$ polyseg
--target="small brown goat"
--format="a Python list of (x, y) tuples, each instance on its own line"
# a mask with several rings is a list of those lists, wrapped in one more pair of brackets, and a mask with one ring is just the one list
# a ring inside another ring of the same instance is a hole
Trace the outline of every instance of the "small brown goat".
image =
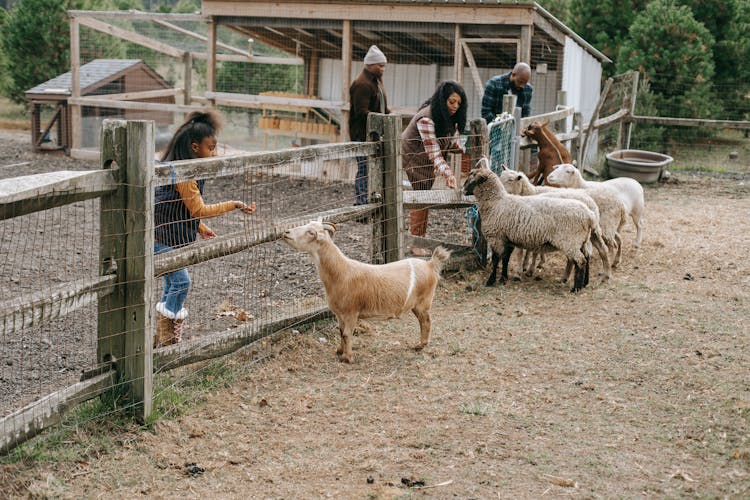
[(428, 261), (411, 258), (380, 265), (367, 264), (346, 257), (331, 239), (336, 229), (333, 224), (314, 221), (307, 224), (285, 231), (282, 239), (293, 248), (311, 254), (325, 288), (328, 306), (337, 318), (341, 336), (341, 343), (337, 350), (340, 360), (348, 363), (352, 362), (352, 335), (359, 319), (384, 319), (397, 318), (409, 310), (417, 317), (420, 327), (420, 341), (414, 348), (418, 350), (424, 348), (429, 340), (431, 325), (430, 309), (443, 264), (450, 257), (450, 251), (442, 247), (437, 247)]
[(521, 135), (534, 140), (537, 144), (539, 148), (538, 158), (539, 162), (535, 170), (529, 173), (528, 177), (533, 185), (537, 185), (543, 180), (545, 185), (547, 177), (556, 165), (573, 162), (569, 152), (565, 147), (557, 138), (554, 133), (547, 128), (549, 121), (547, 120), (543, 122), (537, 121), (532, 122), (527, 128), (521, 131)]

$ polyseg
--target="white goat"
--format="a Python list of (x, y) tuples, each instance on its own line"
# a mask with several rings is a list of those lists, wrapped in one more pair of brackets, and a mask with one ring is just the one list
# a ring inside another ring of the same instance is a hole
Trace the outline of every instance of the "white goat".
[(524, 197), (508, 194), (496, 174), (484, 166), (472, 170), (463, 187), (464, 194), (475, 196), (482, 221), (482, 229), (492, 250), (492, 269), (486, 285), (491, 287), (496, 281), (497, 267), (502, 257), (501, 283), (506, 283), (508, 261), (515, 246), (543, 253), (555, 249), (562, 251), (575, 265), (575, 276), (572, 292), (578, 291), (587, 285), (590, 253), (586, 243), (599, 237), (594, 213), (580, 201), (536, 196)]
[(307, 224), (285, 231), (282, 239), (293, 248), (310, 254), (324, 284), (328, 306), (337, 318), (342, 342), (336, 351), (339, 359), (348, 363), (352, 362), (352, 335), (359, 319), (386, 319), (397, 318), (407, 311), (412, 311), (419, 321), (420, 329), (420, 343), (413, 347), (418, 350), (423, 348), (428, 344), (431, 328), (430, 310), (440, 273), (451, 252), (443, 247), (436, 247), (429, 261), (413, 258), (380, 265), (367, 264), (346, 257), (331, 239), (336, 230), (335, 224), (313, 221)]
[(579, 188), (588, 188), (600, 185), (615, 189), (625, 205), (626, 211), (630, 216), (636, 229), (636, 238), (634, 246), (638, 247), (642, 244), (643, 224), (642, 218), (645, 204), (644, 199), (644, 192), (640, 183), (634, 179), (626, 177), (621, 177), (599, 182), (595, 181), (586, 181), (579, 170), (571, 164), (560, 164), (548, 175), (547, 183), (560, 187)]

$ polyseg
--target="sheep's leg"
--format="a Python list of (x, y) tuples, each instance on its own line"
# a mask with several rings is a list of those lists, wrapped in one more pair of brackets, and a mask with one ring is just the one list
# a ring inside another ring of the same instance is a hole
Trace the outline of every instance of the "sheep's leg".
[(592, 244), (596, 249), (601, 259), (602, 265), (603, 280), (608, 280), (611, 276), (611, 268), (608, 256), (608, 251), (606, 246), (599, 235), (593, 232), (591, 239)]
[(634, 244), (636, 248), (640, 247), (642, 242), (643, 230), (641, 215), (640, 213), (632, 213), (631, 215), (633, 223), (636, 228), (636, 240)]
[(492, 248), (491, 265), (491, 272), (486, 283), (486, 286), (493, 286), (496, 281), (497, 271), (498, 265), (500, 261), (500, 255)]
[(568, 258), (567, 260), (565, 269), (563, 277), (562, 276), (561, 281), (562, 283), (566, 283), (570, 277), (572, 272), (574, 268), (574, 262), (573, 260)]
[(525, 272), (524, 274), (528, 277), (532, 277), (534, 273), (537, 261), (537, 254), (529, 250), (524, 250), (524, 254), (523, 269)]
[(513, 267), (515, 267), (515, 272), (512, 279), (515, 281), (521, 281), (522, 277), (521, 276), (523, 272), (526, 268), (526, 254), (523, 252), (514, 252), (514, 254), (518, 256), (517, 259), (517, 264)]
[(422, 310), (416, 308), (412, 310), (418, 320), (420, 327), (420, 342), (412, 348), (416, 350), (420, 350), (427, 346), (429, 340), (431, 328), (431, 316), (429, 310)]
[(508, 276), (508, 264), (512, 253), (515, 247), (512, 243), (506, 243), (503, 250), (502, 259), (502, 264), (501, 283), (504, 284), (507, 282)]
[(614, 256), (613, 261), (610, 268), (615, 269), (619, 265), (621, 260), (622, 246), (622, 240), (619, 232), (615, 234), (615, 243)]
[(589, 264), (589, 260), (587, 256), (581, 253), (580, 253), (574, 257), (575, 265), (575, 271), (574, 284), (570, 292), (578, 292), (587, 285), (587, 277)]

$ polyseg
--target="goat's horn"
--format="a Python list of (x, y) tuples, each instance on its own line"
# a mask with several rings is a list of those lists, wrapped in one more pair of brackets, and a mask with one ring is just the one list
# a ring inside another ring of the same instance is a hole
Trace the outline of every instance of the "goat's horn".
[(475, 168), (479, 168), (483, 166), (489, 169), (490, 167), (490, 162), (488, 158), (484, 155), (475, 163)]

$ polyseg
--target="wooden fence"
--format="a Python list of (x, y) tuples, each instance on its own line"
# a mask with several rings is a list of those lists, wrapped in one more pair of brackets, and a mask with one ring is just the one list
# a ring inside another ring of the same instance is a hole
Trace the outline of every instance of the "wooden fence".
[[(76, 384), (46, 396), (0, 419), (0, 452), (7, 451), (59, 421), (72, 407), (116, 387), (128, 392), (135, 417), (142, 422), (152, 412), (153, 373), (227, 354), (280, 330), (330, 314), (325, 307), (300, 311), (266, 322), (253, 322), (232, 330), (203, 335), (199, 339), (154, 350), (152, 345), (155, 323), (153, 303), (156, 276), (188, 266), (240, 252), (251, 247), (279, 239), (286, 229), (309, 221), (311, 215), (273, 220), (260, 231), (232, 233), (157, 256), (153, 254), (153, 211), (155, 187), (173, 182), (173, 178), (201, 179), (254, 173), (264, 166), (318, 159), (365, 156), (369, 159), (369, 205), (339, 207), (312, 215), (325, 221), (342, 222), (370, 215), (372, 236), (370, 256), (373, 263), (389, 262), (403, 258), (403, 208), (422, 206), (469, 207), (474, 197), (463, 197), (459, 191), (403, 192), (401, 183), (400, 154), (401, 116), (371, 114), (367, 124), (372, 142), (328, 144), (289, 149), (270, 153), (256, 153), (174, 162), (170, 165), (154, 165), (154, 122), (107, 120), (102, 128), (100, 169), (82, 172), (55, 172), (0, 181), (0, 221), (89, 199), (100, 198), (99, 271), (97, 277), (0, 304), (0, 329), (4, 335), (64, 317), (85, 305), (98, 301), (96, 360)], [(482, 137), (484, 120), (473, 122), (475, 133)], [(483, 153), (481, 141), (476, 141), (472, 153), (477, 158)]]

